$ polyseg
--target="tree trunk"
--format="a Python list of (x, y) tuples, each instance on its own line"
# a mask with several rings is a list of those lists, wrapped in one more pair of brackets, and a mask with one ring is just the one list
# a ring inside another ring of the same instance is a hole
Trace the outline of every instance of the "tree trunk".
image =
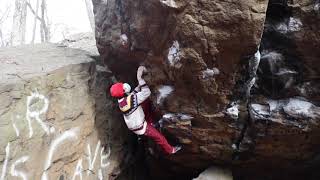
[(91, 27), (93, 32), (95, 32), (95, 22), (94, 18), (93, 9), (92, 1), (90, 0), (85, 0), (87, 12)]
[(34, 17), (33, 31), (31, 32), (33, 32), (32, 37), (31, 43), (34, 44), (36, 32), (36, 28), (38, 16), (39, 2), (39, 0), (37, 0), (36, 5), (36, 9)]
[(2, 30), (0, 28), (0, 38), (1, 46), (0, 47), (4, 47), (4, 41), (2, 33)]
[(50, 40), (50, 35), (48, 19), (47, 15), (46, 0), (42, 0), (41, 5), (41, 24), (40, 28), (41, 38), (41, 42), (49, 42)]
[(27, 4), (26, 0), (16, 0), (15, 3), (15, 9), (13, 19), (12, 31), (11, 36), (11, 45), (13, 46), (26, 43), (25, 42), (26, 26), (27, 8)]
[[(2, 30), (3, 24), (9, 17), (10, 11), (10, 6), (7, 5), (6, 9), (5, 10), (1, 15), (0, 13), (0, 47), (3, 47), (8, 46), (9, 43), (5, 36), (5, 35)], [(9, 40), (10, 42), (10, 39)]]

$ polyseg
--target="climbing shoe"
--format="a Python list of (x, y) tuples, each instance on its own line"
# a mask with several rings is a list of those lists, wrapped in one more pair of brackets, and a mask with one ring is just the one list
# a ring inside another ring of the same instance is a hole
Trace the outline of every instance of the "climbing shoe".
[(174, 154), (178, 152), (178, 151), (182, 149), (182, 146), (178, 145), (178, 146), (173, 147), (173, 151), (172, 154)]

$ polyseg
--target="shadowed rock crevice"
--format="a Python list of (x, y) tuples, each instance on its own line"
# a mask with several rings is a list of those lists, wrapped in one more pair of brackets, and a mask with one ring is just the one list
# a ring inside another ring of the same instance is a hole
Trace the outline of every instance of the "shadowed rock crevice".
[[(254, 149), (248, 157), (260, 154), (262, 151), (271, 158), (275, 156), (279, 159), (275, 162), (269, 161), (273, 165), (267, 166), (270, 171), (274, 172), (273, 177), (281, 178), (285, 179), (295, 175), (297, 179), (307, 177), (311, 179), (320, 176), (313, 170), (314, 164), (310, 163), (319, 152), (319, 146), (310, 141), (309, 136), (318, 137), (318, 120), (319, 116), (314, 115), (319, 107), (317, 98), (314, 98), (317, 93), (317, 86), (312, 79), (311, 81), (308, 77), (310, 67), (307, 62), (311, 54), (303, 54), (301, 44), (296, 43), (300, 33), (314, 24), (305, 24), (301, 15), (301, 11), (305, 13), (308, 12), (313, 19), (317, 19), (318, 17), (310, 7), (311, 3), (302, 2), (297, 3), (282, 1), (270, 1), (268, 9), (264, 32), (260, 49), (261, 55), (261, 59), (258, 71), (257, 83), (254, 87), (249, 109), (253, 130), (251, 136), (247, 136), (255, 143)], [(272, 142), (278, 149), (263, 150), (259, 148), (266, 145), (267, 142)], [(275, 164), (281, 164), (282, 174), (274, 170)], [(302, 88), (307, 81), (309, 94)], [(295, 165), (288, 164), (286, 161), (294, 161)], [(242, 169), (236, 173), (242, 174), (245, 170)], [(285, 152), (286, 156), (280, 157)], [(285, 150), (291, 146), (291, 150)], [(308, 4), (305, 8), (301, 6)]]
[(267, 96), (275, 98), (284, 97), (291, 97), (297, 95), (297, 92), (294, 92), (292, 87), (297, 85), (303, 83), (304, 69), (303, 63), (297, 51), (297, 47), (293, 38), (293, 33), (301, 28), (302, 24), (299, 19), (295, 19), (292, 15), (292, 8), (286, 2), (270, 1), (267, 13), (267, 19), (261, 45), (261, 65), (259, 69), (260, 81), (258, 84), (262, 93), (263, 93)]

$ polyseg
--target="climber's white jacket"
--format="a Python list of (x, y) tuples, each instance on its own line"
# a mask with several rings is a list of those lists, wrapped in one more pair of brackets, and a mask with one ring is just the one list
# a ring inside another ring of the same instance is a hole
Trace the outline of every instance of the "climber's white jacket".
[(131, 94), (125, 97), (118, 100), (119, 106), (119, 107), (123, 113), (123, 116), (126, 124), (128, 128), (134, 132), (135, 134), (142, 135), (146, 132), (147, 123), (145, 120), (145, 115), (143, 110), (140, 104), (144, 101), (150, 96), (151, 92), (145, 81), (145, 80), (138, 76), (138, 80), (139, 84)]

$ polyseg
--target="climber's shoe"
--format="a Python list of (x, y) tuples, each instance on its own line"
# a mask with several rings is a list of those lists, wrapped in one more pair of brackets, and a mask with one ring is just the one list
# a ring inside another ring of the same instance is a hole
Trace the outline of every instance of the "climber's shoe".
[(232, 144), (232, 148), (233, 152), (240, 152), (239, 148), (236, 144)]
[(174, 146), (173, 149), (172, 154), (174, 154), (178, 152), (178, 151), (182, 149), (182, 146), (180, 145), (176, 145), (178, 146)]
[(154, 128), (158, 129), (162, 128), (160, 122), (158, 121), (159, 122), (151, 123), (151, 124)]
[(149, 153), (152, 155), (156, 155), (155, 154), (154, 150), (150, 147), (148, 148), (147, 148)]
[(237, 144), (232, 144), (232, 148), (233, 150), (237, 150), (238, 149), (236, 145)]
[(143, 140), (144, 140), (142, 136), (138, 136), (137, 139), (138, 143), (144, 143)]

